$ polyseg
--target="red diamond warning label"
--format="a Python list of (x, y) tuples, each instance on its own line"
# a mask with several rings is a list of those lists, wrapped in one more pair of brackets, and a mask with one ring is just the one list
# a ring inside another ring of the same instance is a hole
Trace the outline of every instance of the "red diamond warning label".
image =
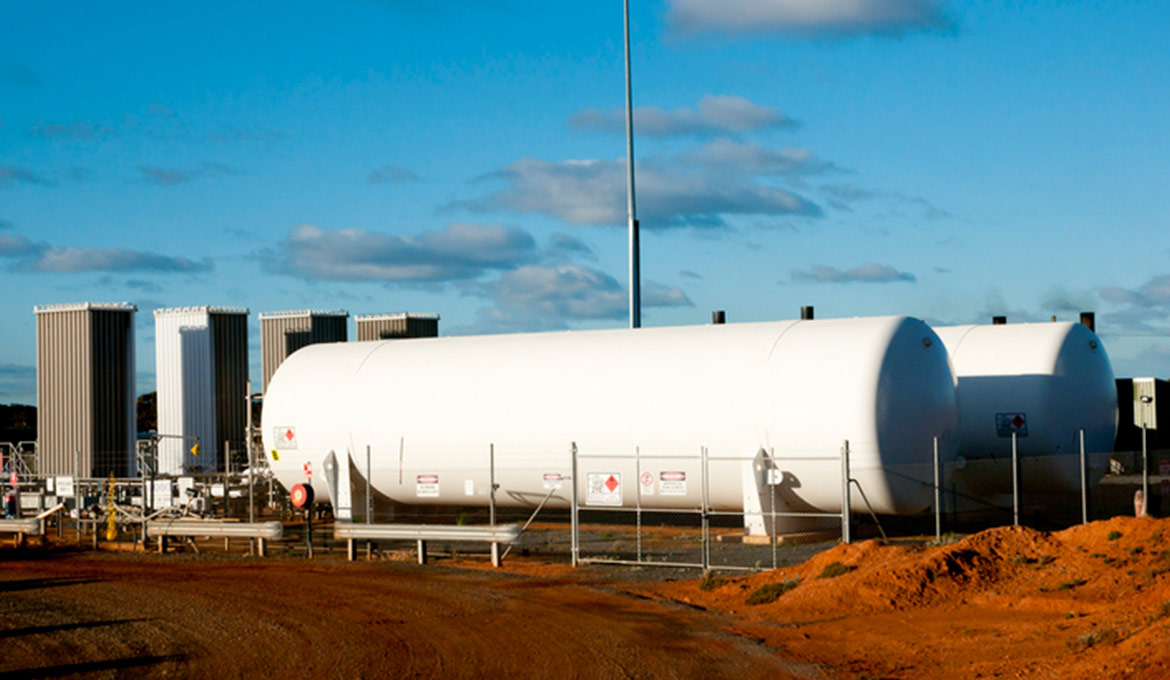
[(1010, 437), (1014, 434), (1018, 437), (1028, 437), (1027, 418), (1026, 413), (995, 413), (997, 434), (1000, 437)]
[(621, 479), (621, 473), (613, 472), (588, 472), (587, 477), (586, 505), (622, 506)]
[(274, 427), (273, 437), (276, 449), (297, 449), (297, 437), (295, 427), (288, 426)]

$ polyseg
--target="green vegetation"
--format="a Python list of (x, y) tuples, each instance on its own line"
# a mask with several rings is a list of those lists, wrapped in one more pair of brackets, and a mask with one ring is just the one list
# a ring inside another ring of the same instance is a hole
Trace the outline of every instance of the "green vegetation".
[(1122, 537), (1122, 532), (1115, 530), (1110, 531), (1106, 538), (1110, 541), (1115, 541)]
[(1057, 586), (1056, 590), (1065, 590), (1070, 589), (1081, 586), (1087, 583), (1087, 579), (1075, 579), (1075, 580), (1063, 582)]
[(725, 578), (714, 576), (713, 572), (709, 569), (703, 571), (702, 577), (699, 583), (700, 590), (705, 591), (712, 591), (726, 584), (729, 581)]
[(800, 578), (790, 578), (780, 582), (769, 583), (762, 586), (751, 593), (746, 599), (746, 603), (750, 605), (756, 605), (767, 604), (775, 601), (781, 596), (795, 588), (800, 582)]
[(1109, 629), (1104, 630), (1095, 631), (1084, 634), (1068, 642), (1069, 648), (1075, 651), (1082, 651), (1094, 646), (1116, 643), (1119, 639), (1119, 635), (1116, 630)]
[(856, 569), (856, 566), (850, 565), (846, 565), (840, 562), (832, 562), (825, 566), (818, 578), (824, 579), (827, 578), (832, 578), (846, 574)]

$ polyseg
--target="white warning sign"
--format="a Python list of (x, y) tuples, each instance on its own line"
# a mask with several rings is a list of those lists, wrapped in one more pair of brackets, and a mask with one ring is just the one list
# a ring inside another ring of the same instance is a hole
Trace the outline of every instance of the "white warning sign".
[(285, 450), (293, 450), (297, 449), (296, 427), (284, 426), (274, 428), (273, 433), (273, 437), (276, 449)]
[(654, 476), (650, 471), (645, 471), (641, 473), (639, 480), (639, 487), (641, 495), (645, 496), (654, 494)]
[(559, 473), (545, 473), (542, 480), (544, 489), (547, 490), (561, 489), (563, 485), (563, 476)]
[(659, 490), (662, 496), (673, 495), (685, 496), (687, 492), (686, 472), (682, 471), (664, 471), (660, 473), (660, 483)]
[(438, 475), (428, 474), (416, 476), (416, 497), (439, 497), (439, 479)]
[(621, 473), (612, 472), (589, 472), (587, 476), (587, 484), (586, 505), (622, 506), (621, 481)]

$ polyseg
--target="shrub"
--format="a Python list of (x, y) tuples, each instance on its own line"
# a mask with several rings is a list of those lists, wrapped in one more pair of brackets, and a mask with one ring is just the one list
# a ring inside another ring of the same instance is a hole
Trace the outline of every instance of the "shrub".
[(1087, 579), (1076, 579), (1072, 581), (1063, 582), (1057, 586), (1056, 590), (1062, 590), (1071, 589), (1083, 585), (1087, 583)]
[(1119, 638), (1117, 631), (1108, 628), (1107, 630), (1095, 631), (1084, 634), (1068, 642), (1068, 646), (1075, 651), (1081, 651), (1097, 645), (1112, 644), (1117, 642)]
[(753, 605), (767, 604), (773, 602), (783, 595), (796, 587), (799, 583), (799, 578), (790, 578), (780, 582), (768, 583), (758, 588), (746, 597), (746, 604)]
[(1110, 531), (1106, 538), (1110, 541), (1115, 541), (1122, 537), (1122, 532), (1115, 530)]
[(856, 566), (850, 565), (846, 565), (840, 562), (831, 562), (825, 566), (818, 578), (832, 578), (846, 574), (856, 569)]
[(705, 591), (712, 591), (726, 584), (727, 583), (727, 579), (715, 576), (709, 569), (704, 571), (701, 579), (699, 583), (700, 590)]

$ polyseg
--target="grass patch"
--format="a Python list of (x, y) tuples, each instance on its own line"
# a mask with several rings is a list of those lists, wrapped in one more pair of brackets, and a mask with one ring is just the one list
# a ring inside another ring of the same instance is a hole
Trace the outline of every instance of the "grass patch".
[(728, 579), (716, 576), (709, 570), (705, 570), (699, 583), (699, 589), (707, 592), (712, 591), (724, 585), (728, 582)]
[(1063, 582), (1059, 584), (1056, 588), (1058, 591), (1062, 590), (1066, 590), (1081, 586), (1087, 583), (1087, 579), (1075, 579), (1075, 580)]
[(1108, 629), (1107, 630), (1095, 631), (1084, 634), (1067, 643), (1070, 649), (1077, 651), (1082, 651), (1092, 647), (1097, 646), (1116, 643), (1119, 639), (1119, 635), (1116, 630)]
[(751, 605), (756, 605), (767, 604), (773, 602), (783, 595), (796, 587), (800, 582), (799, 578), (790, 578), (782, 581), (766, 584), (758, 588), (747, 596), (746, 600), (746, 604)]
[(818, 578), (824, 579), (827, 578), (832, 578), (846, 574), (856, 569), (856, 567), (851, 565), (846, 565), (839, 562), (832, 562), (825, 566)]
[(1142, 554), (1144, 550), (1143, 546), (1135, 546), (1128, 551), (1131, 556)]
[(1117, 540), (1121, 538), (1123, 534), (1120, 531), (1114, 530), (1110, 531), (1106, 538), (1109, 541), (1113, 541)]

